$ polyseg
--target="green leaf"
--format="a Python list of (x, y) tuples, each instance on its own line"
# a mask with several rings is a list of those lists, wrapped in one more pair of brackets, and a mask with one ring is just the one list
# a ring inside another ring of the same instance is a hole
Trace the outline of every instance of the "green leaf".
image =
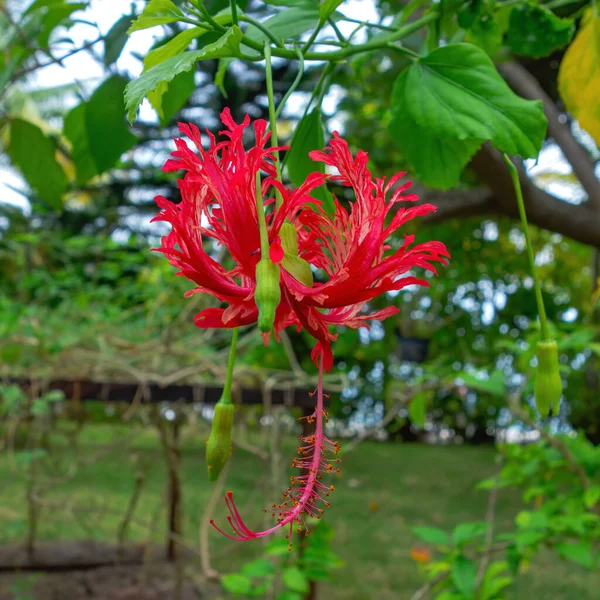
[[(307, 155), (311, 151), (324, 149), (324, 131), (322, 123), (320, 110), (315, 108), (303, 118), (299, 122), (295, 130), (290, 149), (285, 159), (290, 179), (294, 185), (299, 186), (304, 182), (310, 172), (325, 172), (325, 165), (321, 162), (315, 162)], [(335, 206), (332, 195), (324, 185), (311, 191), (312, 196), (323, 203), (323, 209), (330, 214), (335, 213)]]
[(59, 0), (36, 0), (27, 10), (23, 16), (32, 15), (40, 10), (41, 22), (41, 28), (37, 38), (38, 47), (44, 48), (48, 47), (50, 37), (55, 28), (64, 24), (71, 16), (73, 12), (87, 9), (87, 4), (83, 2), (75, 3), (70, 3)]
[(467, 36), (467, 41), (471, 42), (484, 50), (489, 56), (494, 57), (501, 48), (503, 40), (503, 32), (501, 27), (492, 13), (483, 13), (476, 19)]
[(459, 554), (452, 566), (451, 576), (458, 590), (468, 598), (473, 598), (475, 590), (477, 568), (474, 562)]
[(450, 542), (448, 535), (442, 530), (438, 528), (428, 527), (415, 527), (411, 529), (419, 538), (428, 543), (435, 546), (448, 546)]
[[(280, 12), (263, 22), (262, 25), (271, 32), (276, 39), (285, 40), (297, 37), (310, 30), (314, 29), (317, 25), (319, 21), (319, 11), (317, 7), (302, 4), (302, 6), (295, 6)], [(265, 33), (256, 27), (250, 25), (245, 34), (251, 39), (261, 42), (268, 39)]]
[(482, 140), (462, 140), (443, 138), (430, 133), (416, 123), (404, 108), (405, 89), (408, 71), (404, 70), (395, 82), (392, 94), (391, 119), (389, 126), (389, 131), (395, 144), (403, 155), (412, 170), (421, 182), (433, 188), (448, 189), (455, 187), (459, 184), (462, 171), (482, 144)]
[(594, 485), (585, 490), (584, 497), (584, 503), (587, 508), (592, 508), (597, 504), (600, 499), (600, 485)]
[(303, 595), (296, 592), (290, 591), (283, 591), (277, 596), (277, 600), (303, 600)]
[(95, 91), (85, 106), (84, 120), (89, 150), (98, 173), (102, 173), (114, 166), (121, 156), (125, 152), (135, 145), (137, 139), (130, 131), (126, 124), (123, 113), (123, 94), (127, 84), (127, 80), (119, 76), (114, 76), (101, 84)]
[(161, 100), (161, 120), (160, 122), (162, 126), (167, 125), (172, 119), (187, 103), (191, 95), (196, 88), (194, 71), (189, 71), (180, 74), (173, 79)]
[(296, 566), (286, 568), (283, 572), (283, 582), (286, 587), (292, 591), (302, 593), (307, 593), (309, 590), (309, 581), (303, 572)]
[(127, 33), (131, 25), (133, 16), (127, 15), (120, 18), (111, 28), (104, 39), (104, 63), (106, 67), (114, 63), (119, 57), (124, 47), (127, 40)]
[(258, 559), (258, 560), (245, 564), (242, 568), (241, 573), (247, 577), (256, 578), (260, 578), (274, 573), (275, 571), (272, 563), (267, 559)]
[(225, 77), (229, 66), (234, 59), (232, 58), (223, 58), (219, 59), (218, 66), (215, 76), (214, 82), (216, 87), (220, 90), (224, 98), (227, 98), (227, 93), (225, 87)]
[(321, 22), (325, 22), (332, 13), (336, 10), (338, 6), (344, 2), (344, 0), (324, 0), (319, 7), (319, 16)]
[(411, 401), (408, 408), (408, 414), (411, 422), (421, 427), (425, 425), (427, 410), (430, 399), (430, 393), (423, 391), (416, 394)]
[(560, 18), (544, 7), (536, 4), (529, 3), (514, 7), (510, 15), (510, 23), (507, 38), (507, 44), (516, 54), (538, 58), (546, 56), (570, 43), (575, 32), (575, 24), (573, 20)]
[(462, 523), (456, 526), (452, 534), (452, 538), (455, 545), (459, 547), (485, 534), (488, 528), (488, 524), (483, 522), (478, 523)]
[(129, 34), (141, 30), (156, 26), (175, 22), (184, 16), (180, 9), (170, 0), (150, 0), (141, 14), (133, 23), (128, 31)]
[(556, 544), (555, 548), (561, 557), (581, 565), (587, 568), (593, 568), (595, 563), (595, 552), (591, 543), (564, 543)]
[(83, 185), (98, 173), (96, 166), (90, 152), (88, 144), (88, 137), (85, 125), (85, 117), (86, 103), (83, 102), (72, 109), (65, 117), (63, 128), (63, 132), (72, 145), (71, 156), (76, 168), (76, 184)]
[(252, 589), (252, 583), (251, 579), (243, 575), (236, 573), (232, 573), (222, 577), (220, 581), (224, 589), (234, 595), (246, 595), (250, 593)]
[(490, 141), (500, 150), (512, 154), (519, 154), (524, 158), (537, 156), (545, 136), (547, 124), (540, 101), (526, 101), (514, 94), (500, 76), (489, 57), (480, 49), (470, 44), (453, 44), (434, 49), (430, 54), (409, 67), (402, 98), (395, 99), (401, 103), (395, 110), (405, 110), (424, 131), (443, 139)]
[(505, 394), (505, 377), (503, 371), (497, 370), (492, 372), (487, 379), (477, 377), (471, 374), (462, 372), (458, 376), (465, 381), (465, 385), (479, 392), (488, 393), (499, 398), (504, 398)]
[(145, 96), (156, 89), (160, 83), (172, 81), (175, 76), (191, 69), (198, 60), (221, 58), (238, 55), (239, 45), (243, 32), (235, 25), (217, 41), (197, 51), (189, 51), (171, 58), (151, 68), (137, 79), (129, 83), (125, 90), (125, 100), (129, 121), (133, 122), (138, 108)]
[[(195, 39), (207, 33), (207, 29), (199, 27), (195, 27), (182, 32), (165, 44), (150, 51), (144, 59), (144, 72), (161, 63), (182, 53), (190, 44)], [(163, 104), (163, 97), (170, 85), (166, 82), (161, 82), (154, 91), (148, 92), (147, 96), (151, 104), (157, 112), (161, 119), (162, 123), (168, 122), (173, 115), (185, 104), (192, 90), (185, 97), (182, 102), (170, 116), (165, 115)], [(190, 78), (188, 77), (181, 81), (175, 94), (181, 97), (183, 91), (188, 89)], [(176, 85), (177, 79), (185, 75), (181, 73), (171, 84)], [(171, 104), (173, 104), (173, 94), (171, 97)], [(193, 83), (193, 72), (191, 79)]]
[(66, 192), (68, 183), (64, 172), (56, 160), (55, 156), (56, 150), (55, 144), (36, 126), (29, 122), (19, 119), (13, 119), (10, 123), (10, 140), (8, 148), (8, 154), (13, 164), (18, 167), (29, 184), (46, 203), (51, 207), (58, 210), (62, 207), (62, 195)]
[(284, 556), (289, 554), (289, 545), (288, 541), (284, 538), (274, 538), (268, 545), (266, 550), (267, 554), (274, 556)]

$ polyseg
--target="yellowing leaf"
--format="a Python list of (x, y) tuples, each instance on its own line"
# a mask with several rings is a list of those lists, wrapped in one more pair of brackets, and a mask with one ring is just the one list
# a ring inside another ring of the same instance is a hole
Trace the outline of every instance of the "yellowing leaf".
[(580, 125), (593, 137), (596, 143), (600, 145), (600, 17), (594, 16), (590, 9), (581, 28), (572, 43), (567, 50), (559, 69), (558, 82), (559, 92), (569, 112), (578, 120)]

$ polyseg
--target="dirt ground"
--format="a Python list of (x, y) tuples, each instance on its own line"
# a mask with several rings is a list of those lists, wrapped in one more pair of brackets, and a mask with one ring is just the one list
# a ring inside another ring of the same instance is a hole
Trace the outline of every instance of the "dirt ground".
[(37, 552), (34, 562), (27, 560), (22, 549), (4, 547), (0, 548), (0, 600), (210, 600), (217, 600), (222, 594), (217, 584), (202, 581), (199, 570), (190, 563), (185, 568), (186, 578), (180, 595), (175, 592), (176, 565), (155, 557), (140, 565), (138, 548), (131, 548), (119, 559), (127, 564), (111, 564), (111, 549), (103, 546), (87, 547), (62, 545), (54, 547), (48, 546)]

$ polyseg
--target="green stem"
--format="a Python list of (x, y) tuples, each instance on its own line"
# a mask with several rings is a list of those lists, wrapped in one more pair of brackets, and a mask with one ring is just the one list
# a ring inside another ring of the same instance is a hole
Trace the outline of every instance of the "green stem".
[[(335, 51), (327, 52), (304, 52), (304, 60), (325, 61), (339, 61), (354, 55), (364, 52), (386, 48), (389, 43), (396, 42), (410, 35), (424, 26), (439, 19), (439, 13), (434, 11), (423, 16), (423, 17), (401, 27), (389, 35), (362, 45), (352, 46)], [(296, 57), (295, 51), (287, 48), (272, 48), (272, 55), (283, 58), (292, 59)], [(262, 53), (264, 49), (261, 43), (251, 39), (244, 35), (241, 43)]]
[(227, 371), (227, 377), (225, 383), (221, 400), (225, 404), (231, 404), (231, 396), (233, 373), (236, 356), (236, 352), (238, 336), (238, 328), (234, 328), (232, 336), (231, 345), (229, 353)]
[(287, 101), (291, 95), (297, 88), (301, 81), (304, 73), (304, 58), (300, 49), (296, 49), (299, 62), (299, 70), (297, 75), (294, 81), (279, 104), (275, 114), (275, 118), (278, 119)]
[(261, 250), (261, 258), (264, 259), (269, 257), (269, 242), (262, 196), (260, 172), (256, 172), (256, 194), (257, 214), (259, 227)]
[(332, 28), (333, 29), (341, 44), (345, 47), (349, 45), (348, 41), (339, 29), (335, 21), (335, 20), (330, 17), (329, 16), (328, 21), (329, 23)]
[(508, 155), (504, 154), (503, 156), (509, 170), (513, 184), (517, 201), (518, 208), (526, 241), (527, 250), (531, 273), (534, 280), (535, 293), (540, 323), (542, 340), (546, 341), (550, 340), (548, 325), (542, 294), (540, 282), (535, 261), (534, 253), (529, 230), (518, 170)]
[(238, 20), (237, 7), (236, 0), (230, 0), (231, 11), (232, 21), (233, 24), (236, 25), (238, 24)]
[(323, 26), (325, 22), (323, 20), (319, 20), (319, 22), (317, 26), (314, 30), (309, 38), (302, 48), (302, 52), (305, 53), (309, 50)]
[(240, 16), (240, 21), (249, 23), (264, 33), (277, 47), (281, 48), (285, 48), (285, 47), (281, 40), (277, 38), (272, 32), (261, 23), (250, 17), (246, 15)]
[[(268, 102), (271, 137), (271, 145), (274, 147), (278, 146), (278, 141), (276, 125), (277, 123), (277, 116), (275, 108), (271, 59), (271, 48), (269, 42), (265, 41), (264, 46), (264, 51), (266, 67), (266, 83)], [(281, 166), (278, 150), (273, 153), (278, 181), (281, 181)], [(279, 190), (276, 190), (276, 208), (278, 208), (283, 204), (283, 199)]]

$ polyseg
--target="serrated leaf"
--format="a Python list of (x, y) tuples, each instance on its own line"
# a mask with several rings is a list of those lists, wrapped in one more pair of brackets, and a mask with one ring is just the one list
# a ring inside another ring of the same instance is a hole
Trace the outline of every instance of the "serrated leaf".
[(590, 9), (584, 19), (583, 24), (572, 43), (567, 50), (560, 66), (558, 77), (558, 89), (567, 109), (578, 121), (582, 128), (586, 130), (594, 139), (596, 143), (600, 146), (600, 16), (595, 16)]
[(528, 3), (514, 7), (510, 15), (507, 43), (516, 54), (538, 58), (546, 56), (570, 43), (575, 31), (575, 25), (573, 19), (561, 19), (544, 7), (537, 4)]
[(587, 568), (592, 568), (595, 563), (595, 553), (592, 544), (588, 543), (561, 543), (555, 545), (555, 548), (561, 557), (581, 565)]
[(309, 588), (309, 582), (306, 576), (298, 567), (294, 566), (284, 569), (282, 578), (285, 586), (290, 590), (295, 592), (304, 593), (308, 592)]
[(68, 183), (64, 172), (55, 158), (56, 150), (55, 144), (36, 126), (29, 122), (19, 119), (13, 119), (10, 123), (10, 142), (8, 148), (8, 154), (13, 164), (18, 167), (29, 184), (48, 205), (57, 210), (62, 207), (62, 195), (66, 192)]
[(88, 140), (88, 147), (96, 168), (97, 173), (102, 173), (114, 166), (124, 152), (132, 148), (138, 140), (128, 128), (124, 119), (122, 99), (128, 81), (124, 78), (119, 76), (113, 76), (101, 84), (94, 92), (85, 107), (84, 119)]
[(184, 16), (181, 10), (170, 0), (150, 0), (138, 18), (132, 24), (128, 32), (130, 34), (134, 32), (156, 26), (175, 22)]
[[(304, 182), (310, 172), (325, 172), (325, 165), (321, 162), (315, 162), (308, 155), (310, 151), (324, 149), (324, 132), (319, 108), (315, 108), (299, 121), (295, 129), (290, 148), (285, 160), (287, 166), (290, 179), (294, 185), (299, 186)], [(335, 205), (331, 194), (324, 185), (311, 191), (311, 195), (323, 203), (323, 209), (330, 214), (335, 213)]]
[(191, 69), (197, 61), (202, 60), (228, 57), (237, 55), (239, 51), (239, 45), (243, 32), (235, 25), (217, 41), (197, 51), (188, 51), (162, 62), (151, 68), (137, 79), (128, 84), (125, 91), (125, 99), (128, 117), (130, 122), (134, 120), (137, 110), (143, 99), (149, 92), (153, 92), (162, 83), (172, 81), (175, 76)]
[[(180, 33), (168, 42), (161, 46), (150, 51), (144, 59), (144, 72), (161, 63), (182, 53), (190, 44), (195, 39), (207, 33), (207, 29), (199, 27), (194, 27)], [(191, 93), (191, 89), (183, 103), (170, 116), (166, 116), (163, 106), (163, 97), (170, 87), (167, 82), (161, 82), (154, 91), (148, 92), (147, 97), (153, 107), (157, 111), (162, 123), (168, 122), (173, 115), (181, 108)], [(180, 81), (178, 88), (180, 92), (186, 89), (185, 83), (189, 83), (189, 77)], [(181, 74), (173, 80), (172, 85), (176, 84), (177, 80), (184, 76)], [(171, 103), (173, 100), (173, 95), (171, 95)]]
[(452, 566), (451, 576), (458, 590), (468, 598), (473, 598), (475, 590), (477, 567), (473, 561), (463, 556), (458, 556), (455, 560)]
[(111, 28), (104, 38), (104, 63), (106, 67), (114, 63), (119, 57), (128, 39), (128, 31), (131, 25), (133, 16), (127, 15), (120, 18)]
[(223, 576), (220, 581), (225, 590), (235, 595), (245, 595), (250, 593), (252, 589), (252, 583), (251, 579), (243, 575), (236, 573), (231, 573)]
[(455, 545), (459, 547), (485, 534), (488, 528), (488, 524), (483, 522), (478, 523), (462, 523), (456, 526), (452, 534), (452, 538)]
[(39, 47), (44, 48), (48, 47), (51, 34), (57, 26), (66, 24), (73, 13), (79, 10), (86, 10), (87, 4), (83, 2), (73, 3), (58, 1), (38, 0), (33, 2), (23, 16), (32, 15), (39, 11), (40, 28), (37, 40)]
[(395, 144), (402, 154), (412, 170), (419, 180), (430, 187), (444, 190), (455, 187), (459, 184), (461, 173), (482, 144), (484, 140), (460, 140), (444, 138), (431, 134), (416, 123), (404, 109), (405, 89), (408, 71), (404, 70), (397, 79), (392, 92), (391, 119), (389, 126), (389, 131)]
[(450, 542), (448, 535), (442, 529), (431, 527), (415, 527), (411, 529), (419, 538), (428, 543), (435, 546), (447, 546)]
[(545, 136), (547, 124), (541, 102), (524, 100), (513, 93), (498, 73), (489, 57), (482, 50), (471, 44), (453, 44), (437, 48), (409, 67), (402, 98), (394, 97), (401, 104), (395, 110), (405, 110), (409, 115), (424, 131), (443, 139), (479, 141), (490, 140), (501, 151), (526, 157), (536, 157)]

